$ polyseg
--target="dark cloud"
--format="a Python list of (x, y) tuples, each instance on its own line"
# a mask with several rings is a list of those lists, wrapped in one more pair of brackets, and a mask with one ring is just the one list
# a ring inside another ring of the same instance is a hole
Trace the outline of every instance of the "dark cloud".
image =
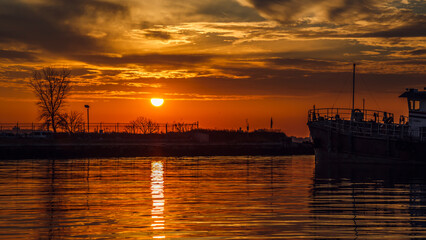
[(151, 30), (147, 30), (145, 34), (146, 37), (148, 38), (164, 40), (168, 40), (172, 39), (172, 36), (168, 33), (163, 31)]
[(198, 14), (209, 16), (213, 16), (215, 19), (215, 21), (262, 21), (265, 19), (259, 15), (256, 11), (251, 8), (239, 5), (236, 1), (222, 0), (218, 0), (216, 1), (206, 1), (206, 3), (199, 6), (195, 11)]
[(415, 60), (410, 60), (398, 61), (392, 62), (392, 64), (399, 65), (413, 65), (425, 67), (426, 65), (426, 59), (413, 59)]
[(13, 80), (14, 81), (24, 82), (25, 81), (24, 79), (31, 76), (31, 72), (29, 71), (25, 71), (9, 70), (5, 70), (7, 71), (2, 71), (0, 74), (0, 79), (6, 79), (9, 81)]
[(81, 76), (93, 74), (96, 74), (98, 71), (94, 69), (86, 68), (82, 68), (72, 67), (74, 68), (70, 69), (71, 71), (71, 75), (74, 76)]
[(137, 27), (135, 28), (142, 29), (146, 29), (153, 28), (155, 25), (156, 24), (151, 22), (144, 20), (146, 21), (143, 21), (135, 26)]
[(336, 62), (334, 62), (321, 60), (307, 59), (299, 59), (279, 58), (273, 58), (268, 61), (272, 63), (279, 66), (298, 66), (308, 68), (315, 67), (313, 68), (331, 67), (339, 65), (342, 65)]
[[(244, 78), (210, 77), (203, 77), (175, 79), (158, 79), (158, 82), (164, 86), (164, 90), (181, 93), (192, 93), (219, 95), (254, 95), (275, 96), (294, 95), (307, 96), (320, 93), (333, 93), (345, 91), (351, 92), (352, 70), (351, 65), (348, 65), (347, 71), (323, 72), (293, 69), (250, 68), (224, 68), (223, 70), (235, 76), (248, 76)], [(411, 86), (416, 86), (424, 84), (424, 74), (386, 74), (364, 73), (358, 73), (357, 78), (360, 82), (359, 91), (381, 92), (399, 91)], [(191, 86), (191, 88), (187, 88), (183, 86)]]
[(147, 90), (151, 89), (147, 87), (145, 88), (139, 88), (125, 84), (125, 82), (118, 82), (121, 84), (115, 84), (107, 83), (100, 85), (80, 86), (73, 86), (73, 89), (74, 93), (84, 92), (103, 91), (113, 92), (116, 91), (124, 91), (128, 92), (126, 96), (132, 97), (136, 97), (134, 95), (136, 91)]
[(250, 7), (241, 5), (235, 0), (188, 0), (184, 1), (168, 0), (147, 0), (143, 1), (137, 1), (137, 4), (132, 3), (139, 7), (139, 19), (141, 28), (144, 29), (148, 26), (157, 25), (173, 25), (194, 22), (245, 22), (262, 21), (264, 20), (255, 9)]
[[(355, 1), (351, 0), (334, 1), (324, 0), (243, 0), (249, 3), (260, 12), (263, 16), (281, 23), (287, 25), (292, 33), (304, 37), (312, 38), (325, 37), (378, 37), (382, 38), (397, 37), (417, 37), (426, 35), (426, 17), (423, 13), (417, 13), (412, 9), (397, 8), (389, 4), (380, 0), (359, 0)], [(304, 31), (303, 28), (311, 26), (317, 27), (321, 25), (322, 31)], [(345, 33), (338, 28), (344, 27)], [(357, 24), (359, 20), (363, 24)]]
[(392, 28), (388, 30), (374, 32), (360, 35), (360, 37), (379, 37), (383, 38), (400, 37), (422, 37), (426, 36), (426, 18), (423, 18), (418, 20), (418, 22), (408, 24), (400, 27)]
[(187, 67), (207, 62), (214, 56), (210, 55), (184, 54), (132, 54), (130, 55), (124, 55), (121, 57), (114, 57), (102, 55), (73, 55), (72, 58), (87, 63), (97, 65), (123, 65), (134, 64), (150, 66), (156, 65), (156, 66), (175, 69), (181, 67)]
[(8, 50), (1, 50), (0, 48), (0, 59), (7, 59), (16, 61), (16, 60), (20, 61), (24, 61), (31, 62), (35, 61), (38, 59), (35, 54), (27, 52), (18, 51)]
[[(386, 10), (382, 9), (377, 6), (378, 0), (345, 0), (339, 5), (331, 6), (328, 8), (326, 8), (327, 18), (332, 21), (335, 22), (341, 21), (347, 18), (351, 19), (355, 19), (360, 16), (361, 18), (365, 18), (367, 16), (373, 16), (377, 15), (380, 16)], [(330, 1), (325, 1), (326, 3)]]
[(292, 23), (300, 21), (307, 17), (314, 17), (323, 22), (327, 21), (338, 22), (347, 22), (347, 21), (355, 18), (364, 17), (367, 15), (380, 14), (381, 12), (377, 5), (377, 0), (359, 0), (355, 1), (351, 0), (346, 0), (338, 2), (337, 1), (321, 0), (246, 0), (250, 3), (264, 15), (268, 16), (270, 18), (283, 23)]
[(426, 53), (426, 49), (417, 49), (419, 50), (414, 50), (409, 52), (410, 55), (418, 56), (419, 55), (425, 55)]
[(17, 1), (0, 1), (0, 42), (17, 43), (23, 43), (28, 45), (46, 50), (52, 53), (59, 53), (81, 51), (85, 52), (101, 50), (102, 46), (98, 40), (83, 33), (77, 25), (76, 21), (83, 19), (87, 20), (86, 24), (96, 24), (102, 14), (104, 18), (110, 16), (111, 18), (116, 15), (122, 15), (126, 13), (127, 8), (121, 5), (104, 1), (99, 1), (93, 0), (89, 1), (77, 0), (74, 1), (60, 0), (58, 1), (49, 1), (44, 4), (27, 4)]
[(101, 71), (100, 75), (103, 76), (116, 76), (120, 74), (121, 73), (123, 72), (120, 70), (101, 70)]

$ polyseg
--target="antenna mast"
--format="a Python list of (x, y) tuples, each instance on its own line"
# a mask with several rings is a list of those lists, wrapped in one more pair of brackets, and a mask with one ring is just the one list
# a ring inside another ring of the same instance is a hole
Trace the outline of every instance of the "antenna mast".
[(352, 94), (352, 112), (354, 111), (355, 99), (355, 69), (356, 65), (354, 62), (353, 67), (353, 87), (352, 91), (353, 89)]

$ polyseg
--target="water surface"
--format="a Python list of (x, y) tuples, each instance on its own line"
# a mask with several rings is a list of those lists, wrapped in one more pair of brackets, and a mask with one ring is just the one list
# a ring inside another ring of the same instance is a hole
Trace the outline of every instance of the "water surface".
[(332, 166), (316, 163), (313, 156), (274, 157), (226, 156), (213, 157), (89, 159), (59, 160), (32, 160), (4, 161), (0, 163), (0, 239), (295, 239), (417, 239), (426, 238), (426, 219), (425, 214), (426, 200), (424, 171), (417, 168), (411, 169), (377, 166)]

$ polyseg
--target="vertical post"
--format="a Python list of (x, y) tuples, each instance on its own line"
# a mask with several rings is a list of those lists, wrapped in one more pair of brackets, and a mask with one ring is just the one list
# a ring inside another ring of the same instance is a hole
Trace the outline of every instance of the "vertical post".
[(387, 136), (388, 132), (388, 124), (387, 123), (383, 124), (385, 125), (385, 133)]
[(353, 87), (352, 91), (353, 89), (352, 94), (352, 111), (354, 110), (355, 100), (355, 71), (356, 65), (354, 62), (353, 67)]
[(90, 132), (89, 118), (89, 108), (87, 108), (87, 124), (88, 132)]
[(247, 118), (246, 120), (246, 127), (248, 133), (249, 131), (249, 123)]
[(365, 98), (363, 98), (363, 122), (365, 118)]
[(89, 123), (89, 110), (90, 106), (88, 105), (83, 106), (87, 109), (87, 131), (90, 132)]

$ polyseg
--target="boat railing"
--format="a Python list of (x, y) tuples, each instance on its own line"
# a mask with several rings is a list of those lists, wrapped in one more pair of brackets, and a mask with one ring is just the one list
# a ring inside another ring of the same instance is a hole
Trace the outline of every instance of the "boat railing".
[[(394, 114), (389, 112), (373, 110), (363, 109), (355, 109), (353, 110), (349, 108), (316, 108), (309, 110), (308, 116), (310, 121), (325, 120), (353, 120), (359, 122), (370, 122), (383, 123), (387, 124), (395, 122)], [(408, 118), (404, 117), (398, 118), (399, 124), (405, 124)]]
[(398, 123), (395, 123), (394, 114), (382, 111), (368, 110), (358, 110), (352, 111), (352, 109), (344, 108), (319, 108), (309, 110), (308, 117), (308, 122), (321, 122), (321, 125), (333, 130), (340, 132), (363, 136), (383, 136), (399, 138), (412, 138), (419, 139), (426, 142), (426, 132), (422, 131), (411, 131), (407, 123), (408, 118), (403, 116), (398, 119)]

